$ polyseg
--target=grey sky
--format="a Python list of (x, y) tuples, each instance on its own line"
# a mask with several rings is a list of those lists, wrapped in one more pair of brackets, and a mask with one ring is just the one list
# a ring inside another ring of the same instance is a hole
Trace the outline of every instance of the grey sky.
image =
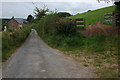
[[(0, 17), (5, 18), (12, 18), (10, 17), (14, 16), (18, 18), (28, 18), (26, 17), (30, 14), (34, 15), (34, 9), (36, 5), (37, 7), (41, 8), (44, 6), (42, 5), (47, 5), (47, 6), (51, 11), (55, 11), (56, 8), (58, 11), (59, 12), (68, 12), (74, 15), (78, 13), (82, 13), (87, 11), (89, 10), (93, 10), (109, 6), (113, 5), (113, 3), (107, 3), (103, 2), (99, 3), (95, 0), (90, 0), (86, 1), (84, 0), (80, 0), (78, 3), (77, 1), (75, 2), (71, 1), (73, 2), (34, 2), (35, 6), (32, 4), (32, 2), (2, 2), (2, 16), (0, 16)], [(32, 1), (34, 0), (30, 0)], [(1, 6), (1, 2), (0, 4)]]

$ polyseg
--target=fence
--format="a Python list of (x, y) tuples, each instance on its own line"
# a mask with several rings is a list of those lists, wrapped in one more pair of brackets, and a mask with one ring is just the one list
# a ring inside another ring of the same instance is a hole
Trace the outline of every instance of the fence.
[(120, 17), (119, 19), (120, 15), (119, 16), (120, 13), (116, 13), (115, 18), (115, 22), (117, 26), (120, 26)]
[(114, 22), (113, 19), (113, 13), (106, 13), (108, 14), (104, 14), (104, 22), (110, 24), (112, 24)]
[(70, 20), (74, 20), (76, 24), (76, 28), (79, 29), (85, 29), (85, 19), (83, 18), (79, 18), (75, 19), (72, 19)]

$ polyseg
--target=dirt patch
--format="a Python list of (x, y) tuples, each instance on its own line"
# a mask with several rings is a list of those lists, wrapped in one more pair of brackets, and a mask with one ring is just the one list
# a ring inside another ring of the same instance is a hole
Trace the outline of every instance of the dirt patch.
[(101, 34), (106, 36), (118, 34), (118, 27), (115, 27), (102, 24), (98, 22), (99, 23), (97, 23), (94, 25), (90, 25), (84, 28), (86, 29), (84, 30), (78, 31), (85, 36), (90, 36), (98, 34)]

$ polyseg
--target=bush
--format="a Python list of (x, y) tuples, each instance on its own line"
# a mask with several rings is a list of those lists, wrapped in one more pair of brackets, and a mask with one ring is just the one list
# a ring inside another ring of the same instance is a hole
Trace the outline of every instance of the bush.
[(69, 36), (77, 34), (76, 33), (76, 27), (75, 22), (72, 21), (66, 18), (60, 18), (58, 23), (57, 21), (57, 24), (56, 31), (58, 35), (64, 35)]
[(82, 40), (84, 39), (81, 39), (81, 35), (78, 36), (76, 33), (76, 31), (75, 22), (70, 20), (70, 19), (65, 18), (61, 18), (55, 13), (51, 14), (50, 14), (44, 17), (43, 16), (39, 22), (38, 20), (38, 24), (34, 24), (35, 26), (35, 28), (42, 39), (46, 41), (49, 45), (55, 48), (64, 47), (70, 47), (68, 46), (72, 47), (76, 47), (74, 46), (78, 47), (78, 45), (81, 46), (84, 44)]
[(56, 30), (55, 30), (57, 25), (56, 24), (57, 19), (58, 21), (58, 16), (55, 14), (50, 14), (48, 15), (44, 17), (43, 16), (39, 22), (38, 20), (38, 23), (35, 28), (36, 28), (37, 31), (40, 36), (42, 37), (47, 34), (54, 35)]
[(36, 28), (41, 36), (46, 35), (44, 34), (57, 35), (63, 35), (61, 36), (68, 35), (66, 36), (74, 35), (76, 32), (75, 23), (72, 21), (66, 18), (60, 18), (55, 14), (50, 14), (46, 16), (41, 18), (41, 19), (38, 23)]

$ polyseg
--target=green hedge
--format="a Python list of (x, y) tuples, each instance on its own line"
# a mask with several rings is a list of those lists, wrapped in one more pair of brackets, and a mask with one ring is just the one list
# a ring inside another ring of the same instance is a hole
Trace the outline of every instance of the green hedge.
[(12, 31), (10, 32), (6, 31), (8, 32), (3, 32), (2, 35), (2, 61), (4, 61), (8, 59), (9, 56), (10, 58), (10, 56), (15, 50), (17, 48), (25, 41), (28, 36), (30, 32), (30, 27), (26, 27), (20, 30)]

